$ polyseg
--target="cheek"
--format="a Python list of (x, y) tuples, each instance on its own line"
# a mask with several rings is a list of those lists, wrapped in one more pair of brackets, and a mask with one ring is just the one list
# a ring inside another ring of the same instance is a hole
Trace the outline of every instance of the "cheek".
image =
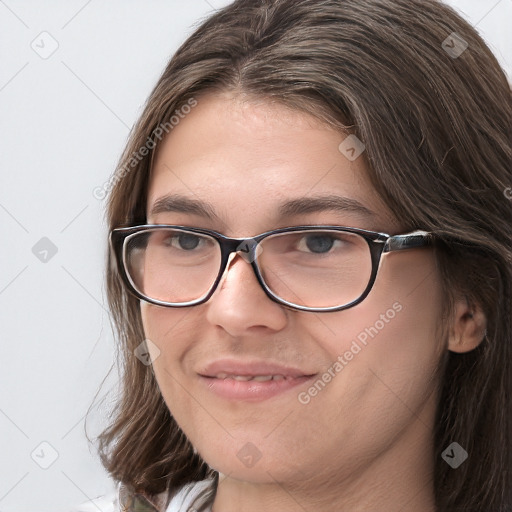
[(429, 252), (416, 252), (413, 259), (406, 252), (390, 254), (390, 258), (384, 257), (375, 283), (370, 293), (362, 303), (345, 311), (317, 317), (316, 321), (312, 322), (310, 331), (315, 339), (324, 339), (333, 360), (341, 354), (346, 354), (347, 359), (355, 359), (356, 354), (366, 355), (358, 358), (377, 365), (393, 364), (399, 366), (401, 361), (416, 361), (426, 363), (439, 357), (443, 348), (442, 340), (438, 338), (442, 310), (441, 289), (433, 255)]
[(173, 337), (174, 331), (178, 330), (180, 323), (182, 323), (188, 312), (186, 309), (172, 308), (166, 308), (153, 305), (141, 301), (140, 307), (142, 320), (145, 336), (158, 346), (164, 359), (167, 359), (168, 352), (173, 350), (174, 345), (169, 344), (169, 340)]
[(165, 308), (141, 302), (141, 315), (145, 336), (158, 348), (158, 355), (153, 361), (153, 370), (159, 387), (166, 402), (171, 410), (170, 403), (177, 407), (183, 395), (181, 384), (184, 378), (181, 362), (189, 349), (195, 345), (194, 340), (201, 339), (201, 334), (198, 329), (191, 327), (190, 320), (194, 315), (194, 311), (189, 308)]
[[(367, 425), (359, 433), (386, 429), (393, 430), (393, 424), (407, 421), (410, 411), (419, 411), (434, 392), (440, 357), (444, 349), (443, 341), (437, 337), (441, 312), (441, 291), (433, 259), (428, 253), (407, 259), (405, 254), (393, 254), (393, 259), (383, 260), (379, 275), (372, 291), (362, 303), (346, 311), (316, 317), (306, 329), (311, 338), (324, 348), (331, 363), (322, 376), (327, 382), (324, 388), (320, 385), (303, 390), (303, 403), (307, 403), (312, 417), (332, 416), (328, 422), (335, 421), (342, 428), (352, 429), (350, 425)], [(346, 417), (348, 412), (351, 419), (350, 424), (339, 421), (340, 414)]]

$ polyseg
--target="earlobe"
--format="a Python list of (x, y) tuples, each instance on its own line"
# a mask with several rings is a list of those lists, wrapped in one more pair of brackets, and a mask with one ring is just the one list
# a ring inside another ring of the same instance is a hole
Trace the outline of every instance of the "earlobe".
[(482, 309), (478, 304), (470, 305), (466, 299), (460, 299), (456, 304), (448, 342), (448, 350), (459, 353), (463, 353), (468, 352), (476, 348), (484, 339), (486, 335), (487, 319)]

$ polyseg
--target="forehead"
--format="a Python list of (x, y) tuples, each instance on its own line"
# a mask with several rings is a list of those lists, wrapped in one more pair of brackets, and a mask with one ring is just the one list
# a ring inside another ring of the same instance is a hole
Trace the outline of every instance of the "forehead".
[(183, 117), (159, 145), (150, 180), (147, 208), (148, 222), (155, 221), (151, 212), (159, 201), (166, 195), (178, 195), (197, 202), (203, 202), (220, 217), (228, 219), (231, 226), (259, 220), (273, 223), (285, 202), (325, 197), (343, 197), (374, 213), (376, 224), (361, 226), (370, 229), (391, 224), (390, 229), (397, 229), (396, 223), (369, 181), (363, 155), (353, 160), (348, 159), (338, 148), (346, 136), (307, 114), (291, 110), (282, 105), (252, 98), (248, 100), (226, 93), (200, 97), (191, 112)]

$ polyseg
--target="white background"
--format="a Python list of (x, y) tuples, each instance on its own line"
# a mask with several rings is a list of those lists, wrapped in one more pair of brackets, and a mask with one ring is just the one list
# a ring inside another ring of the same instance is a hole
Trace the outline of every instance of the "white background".
[[(121, 0), (54, 0), (40, 1), (0, 0), (0, 229), (2, 244), (0, 275), (1, 348), (0, 393), (0, 511), (64, 511), (88, 499), (111, 491), (113, 487), (84, 435), (84, 416), (114, 359), (114, 345), (103, 285), (107, 231), (104, 219), (104, 202), (93, 197), (92, 190), (107, 181), (120, 155), (127, 136), (148, 95), (170, 57), (202, 17), (230, 2), (226, 0), (157, 0), (147, 1)], [(512, 0), (450, 0), (486, 38), (508, 74), (512, 78), (512, 45), (508, 21), (512, 21)], [(51, 240), (58, 252), (42, 263), (31, 250), (43, 236)], [(104, 408), (91, 413), (91, 435), (105, 425)], [(117, 379), (114, 370), (102, 386), (100, 397), (113, 388)], [(30, 45), (48, 50), (58, 44), (57, 50), (45, 60)], [(51, 463), (56, 458), (47, 470), (37, 465)], [(46, 30), (52, 37), (39, 35)]]

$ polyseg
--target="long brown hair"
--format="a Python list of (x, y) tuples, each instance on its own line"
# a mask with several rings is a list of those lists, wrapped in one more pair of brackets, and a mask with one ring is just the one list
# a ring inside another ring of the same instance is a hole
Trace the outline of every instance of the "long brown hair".
[[(474, 350), (465, 354), (447, 352), (442, 362), (444, 366), (435, 429), (435, 494), (439, 512), (475, 511), (511, 511), (512, 407), (512, 205), (511, 90), (503, 71), (476, 31), (449, 7), (435, 0), (238, 0), (207, 18), (175, 53), (150, 96), (135, 127), (112, 180), (107, 212), (109, 228), (145, 223), (147, 191), (154, 147), (135, 159), (155, 136), (171, 119), (206, 93), (232, 91), (276, 102), (316, 117), (344, 132), (350, 131), (365, 143), (370, 181), (392, 212), (411, 229), (422, 229), (436, 233), (436, 253), (443, 283), (446, 315), (442, 324), (449, 325), (455, 298), (462, 297), (481, 306), (488, 319), (486, 339)], [(133, 353), (144, 337), (138, 300), (125, 291), (112, 255), (108, 254), (107, 295), (120, 345), (122, 392), (108, 428), (98, 437), (101, 460), (114, 479), (152, 494), (215, 474), (196, 452), (171, 415), (161, 395), (150, 366), (142, 365)], [(470, 454), (467, 461), (454, 470), (440, 456), (451, 442), (457, 442)]]

